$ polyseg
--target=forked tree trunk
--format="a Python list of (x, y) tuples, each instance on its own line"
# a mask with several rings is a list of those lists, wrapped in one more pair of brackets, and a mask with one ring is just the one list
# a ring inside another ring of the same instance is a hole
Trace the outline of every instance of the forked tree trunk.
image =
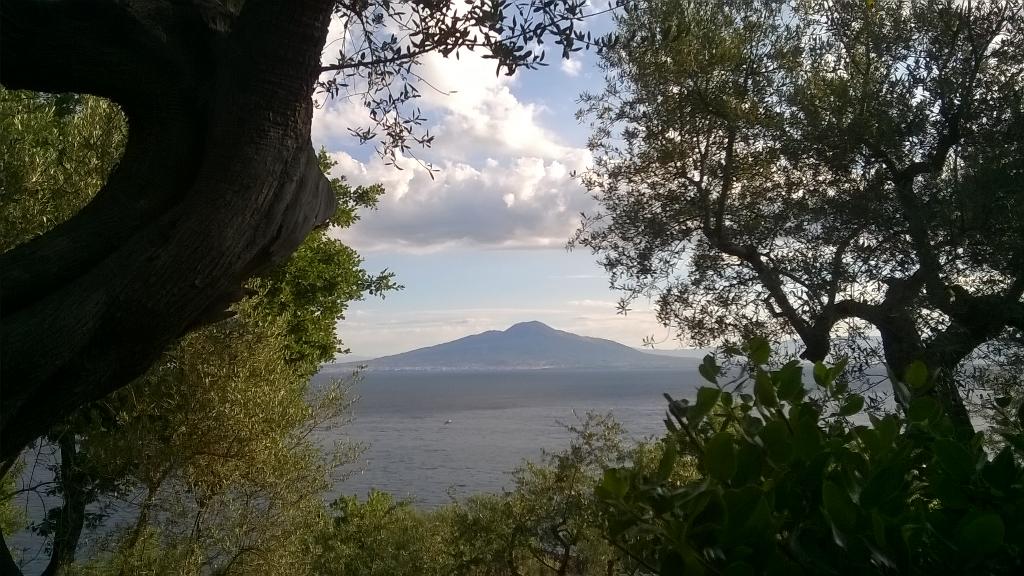
[(189, 330), (221, 316), (248, 276), (289, 256), (310, 230), (331, 216), (336, 203), (310, 143), (311, 99), (333, 4), (330, 0), (247, 0), (239, 14), (226, 12), (215, 1), (5, 0), (0, 3), (0, 80), (6, 88), (96, 94), (119, 103), (128, 117), (129, 137), (124, 156), (94, 200), (73, 218), (49, 232), (0, 256), (0, 464), (12, 461), (24, 447), (78, 407), (122, 387), (145, 371), (169, 344)]
[[(932, 346), (927, 346), (922, 343), (916, 332), (906, 331), (902, 334), (895, 334), (888, 330), (881, 330), (884, 356), (888, 367), (894, 377), (902, 378), (910, 365), (917, 361), (923, 362), (932, 376), (932, 385), (924, 390), (910, 390), (912, 395), (928, 395), (937, 400), (952, 422), (958, 437), (966, 439), (974, 435), (974, 430), (969, 414), (955, 379), (955, 374), (960, 362), (972, 350), (973, 346), (960, 355), (953, 357), (935, 354)], [(913, 323), (908, 319), (904, 324), (913, 329)], [(901, 409), (906, 410), (909, 406), (903, 405)]]

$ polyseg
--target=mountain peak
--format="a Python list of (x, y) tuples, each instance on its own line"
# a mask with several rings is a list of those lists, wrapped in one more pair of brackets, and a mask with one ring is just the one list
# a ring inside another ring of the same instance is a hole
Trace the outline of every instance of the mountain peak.
[(493, 330), (400, 354), (376, 359), (368, 362), (370, 368), (392, 370), (530, 369), (551, 368), (590, 369), (658, 368), (677, 368), (682, 365), (678, 359), (650, 355), (609, 340), (579, 336), (568, 332), (557, 330), (539, 321), (528, 321), (515, 324), (503, 331)]
[(507, 333), (528, 333), (551, 332), (555, 330), (547, 325), (539, 321), (527, 321), (514, 324), (504, 331)]

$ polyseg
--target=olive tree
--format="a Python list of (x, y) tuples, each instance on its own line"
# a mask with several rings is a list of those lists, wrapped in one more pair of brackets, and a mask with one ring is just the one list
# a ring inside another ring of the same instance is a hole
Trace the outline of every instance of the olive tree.
[[(23, 447), (85, 403), (102, 398), (142, 374), (175, 338), (221, 317), (226, 308), (241, 297), (244, 280), (285, 260), (314, 227), (325, 224), (334, 212), (335, 200), (310, 141), (314, 91), (319, 85), (329, 93), (354, 85), (364, 95), (386, 145), (402, 147), (405, 134), (416, 134), (421, 120), (412, 107), (416, 61), (430, 51), (455, 56), (461, 48), (483, 50), (505, 73), (538, 64), (535, 42), (553, 36), (565, 52), (579, 48), (576, 23), (583, 15), (584, 0), (481, 0), (477, 2), (432, 1), (240, 0), (11, 0), (0, 3), (0, 81), (6, 88), (97, 95), (117, 103), (127, 117), (128, 135), (123, 154), (90, 204), (59, 225), (0, 255), (0, 307), (3, 311), (2, 398), (0, 405), (0, 470), (7, 470)], [(332, 16), (344, 23), (346, 40), (333, 64), (322, 65), (321, 57)]]
[(934, 386), (922, 393), (937, 395), (965, 432), (971, 425), (952, 374), (971, 353), (1024, 328), (1024, 80), (1024, 6), (1019, 2), (996, 0), (913, 0), (866, 2), (862, 0), (639, 0), (617, 17), (617, 43), (602, 56), (608, 84), (603, 92), (584, 96), (581, 115), (592, 120), (595, 165), (582, 179), (601, 207), (586, 217), (573, 241), (598, 253), (615, 286), (625, 291), (625, 304), (640, 296), (656, 297), (659, 318), (696, 343), (715, 343), (760, 333), (803, 343), (803, 358), (818, 362), (831, 353), (873, 348), (897, 375), (918, 359), (935, 371)]
[[(282, 565), (299, 566), (305, 555), (304, 540), (321, 516), (320, 494), (328, 487), (332, 471), (351, 454), (347, 443), (323, 450), (311, 440), (320, 427), (340, 422), (349, 403), (343, 382), (310, 386), (310, 378), (322, 362), (330, 361), (341, 350), (336, 326), (351, 301), (396, 288), (391, 273), (367, 274), (357, 253), (321, 229), (313, 230), (286, 263), (245, 284), (249, 297), (232, 307), (233, 317), (194, 332), (175, 343), (145, 375), (110, 396), (84, 406), (48, 430), (46, 444), (53, 447), (52, 479), (17, 483), (21, 471), (9, 470), (0, 499), (0, 517), (4, 534), (22, 530), (27, 519), (45, 540), (49, 560), (43, 573), (52, 574), (82, 568), (91, 573), (157, 571), (279, 572)], [(0, 89), (0, 157), (2, 249), (8, 249), (53, 227), (87, 204), (124, 147), (125, 118), (112, 103), (90, 96), (56, 96)], [(335, 209), (328, 222), (344, 228), (358, 219), (358, 210), (372, 207), (383, 190), (380, 186), (352, 187), (339, 177), (329, 178)], [(110, 544), (89, 550), (79, 544), (89, 525), (105, 518), (104, 509), (126, 510), (133, 519), (130, 527), (106, 523)], [(61, 499), (41, 517), (12, 518), (20, 498), (37, 498), (42, 491), (45, 503)], [(323, 150), (318, 155), (319, 168), (327, 175), (336, 165)], [(6, 573), (16, 570), (0, 537)], [(33, 468), (48, 461), (37, 454)], [(83, 567), (81, 561), (88, 551), (92, 557)]]

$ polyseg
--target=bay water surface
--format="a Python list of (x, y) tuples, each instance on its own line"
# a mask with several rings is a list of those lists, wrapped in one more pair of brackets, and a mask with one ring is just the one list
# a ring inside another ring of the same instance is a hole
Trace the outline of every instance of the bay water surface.
[(544, 450), (555, 451), (567, 446), (570, 434), (565, 426), (579, 423), (587, 412), (611, 413), (633, 440), (662, 435), (667, 404), (664, 392), (676, 398), (692, 397), (701, 380), (696, 371), (657, 370), (590, 371), (540, 370), (465, 372), (374, 371), (365, 373), (353, 389), (358, 398), (353, 408), (353, 422), (332, 432), (366, 444), (367, 448), (353, 467), (349, 476), (336, 485), (330, 497), (342, 494), (364, 496), (372, 487), (410, 498), (420, 505), (435, 506), (449, 501), (450, 497), (500, 490), (511, 486), (510, 472), (525, 459), (539, 459)]

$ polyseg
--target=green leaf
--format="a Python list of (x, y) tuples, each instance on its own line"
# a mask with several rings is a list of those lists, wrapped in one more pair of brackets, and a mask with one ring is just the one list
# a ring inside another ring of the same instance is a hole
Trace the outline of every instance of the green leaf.
[(678, 453), (675, 441), (669, 439), (665, 444), (665, 448), (659, 463), (657, 473), (658, 479), (663, 482), (669, 479), (674, 469)]
[(883, 508), (888, 502), (899, 501), (905, 498), (907, 493), (904, 484), (909, 473), (906, 468), (898, 463), (893, 463), (881, 466), (871, 471), (863, 484), (859, 497), (859, 502), (862, 508), (866, 509), (877, 508)]
[(774, 374), (778, 384), (777, 389), (778, 398), (793, 403), (800, 401), (803, 397), (805, 393), (803, 386), (803, 369), (799, 361), (794, 360), (787, 363)]
[(775, 531), (772, 525), (772, 511), (768, 504), (766, 499), (762, 497), (757, 502), (747, 522), (747, 527), (751, 535), (767, 539), (774, 539), (775, 535)]
[(761, 337), (752, 337), (747, 343), (748, 357), (751, 362), (756, 365), (764, 365), (770, 360), (771, 349), (767, 340)]
[[(761, 573), (764, 576), (804, 576), (807, 574), (801, 566), (776, 549), (768, 557), (764, 562), (764, 567)], [(793, 543), (791, 542), (787, 544), (787, 549)]]
[(813, 376), (817, 385), (823, 388), (827, 388), (830, 386), (832, 379), (831, 371), (821, 362), (815, 362), (813, 369)]
[(826, 513), (835, 526), (844, 532), (851, 532), (857, 523), (858, 508), (850, 498), (846, 491), (832, 481), (827, 480), (823, 483), (822, 494), (823, 502)]
[(822, 449), (822, 432), (818, 425), (818, 421), (817, 416), (812, 413), (807, 414), (802, 414), (800, 418), (795, 421), (791, 420), (793, 432), (793, 442), (796, 456), (805, 459), (810, 459), (817, 455)]
[(673, 550), (670, 550), (662, 556), (659, 568), (659, 574), (688, 574), (686, 563), (679, 553)]
[[(677, 573), (695, 576), (703, 576), (706, 572), (703, 564), (697, 554), (691, 551), (685, 558), (684, 570)], [(670, 572), (662, 572), (662, 574), (667, 574)]]
[(923, 422), (934, 419), (941, 413), (941, 409), (937, 401), (931, 397), (923, 396), (913, 400), (908, 408), (907, 415), (908, 419), (913, 422)]
[(900, 420), (898, 416), (894, 414), (890, 414), (873, 422), (875, 430), (879, 432), (879, 438), (881, 446), (892, 446), (895, 442), (897, 436), (900, 430)]
[(854, 433), (860, 441), (866, 450), (867, 454), (872, 458), (877, 456), (881, 452), (885, 450), (885, 446), (880, 442), (880, 435), (878, 431), (872, 428), (864, 426), (855, 426)]
[(764, 425), (763, 421), (758, 417), (747, 413), (740, 419), (740, 423), (744, 430), (749, 434), (757, 434)]
[(729, 564), (723, 573), (726, 576), (753, 576), (757, 573), (751, 564), (741, 561)]
[(704, 464), (707, 471), (710, 476), (721, 482), (727, 482), (734, 474), (737, 466), (735, 441), (728, 432), (719, 432), (710, 439), (705, 447)]
[(909, 365), (905, 371), (903, 380), (910, 389), (914, 391), (921, 391), (928, 385), (928, 370), (924, 363), (918, 360)]
[(616, 499), (621, 499), (625, 494), (628, 488), (628, 481), (626, 477), (626, 471), (621, 469), (611, 468), (604, 471), (602, 481), (600, 486), (607, 495)]
[(698, 390), (696, 402), (688, 411), (687, 418), (691, 425), (698, 425), (711, 411), (717, 403), (721, 393), (721, 389), (710, 387), (702, 387)]
[(710, 410), (717, 402), (721, 395), (721, 391), (719, 388), (709, 387), (702, 387), (698, 390), (696, 406), (700, 409), (706, 409)]
[(872, 529), (875, 541), (880, 547), (887, 547), (886, 524), (885, 520), (878, 511), (873, 509), (871, 513)]
[(999, 515), (990, 512), (977, 515), (962, 525), (959, 535), (959, 541), (962, 551), (978, 559), (996, 552), (1002, 547), (1005, 535), (1005, 526)]
[(858, 413), (863, 409), (865, 402), (863, 396), (856, 394), (854, 394), (847, 397), (840, 408), (839, 413), (840, 417), (848, 417)]
[(770, 378), (766, 372), (758, 370), (755, 380), (754, 392), (757, 400), (761, 405), (770, 408), (778, 406), (778, 401)]
[(739, 446), (737, 452), (737, 467), (732, 479), (733, 485), (741, 485), (753, 483), (756, 484), (761, 482), (761, 477), (764, 451), (758, 446), (752, 443), (737, 439)]
[(722, 494), (722, 500), (725, 510), (725, 520), (722, 526), (723, 545), (729, 547), (746, 543), (750, 535), (748, 525), (759, 501), (763, 501), (763, 492), (756, 486), (747, 486), (737, 489), (725, 490)]
[(668, 399), (668, 408), (669, 414), (680, 420), (686, 418), (690, 410), (689, 401), (684, 399), (682, 400), (674, 400), (667, 394), (663, 395)]
[(791, 461), (793, 454), (793, 440), (785, 423), (779, 420), (773, 420), (765, 425), (761, 430), (759, 435), (771, 461), (777, 465), (783, 465), (787, 464)]
[(939, 438), (933, 445), (933, 452), (940, 467), (948, 473), (954, 482), (964, 482), (971, 478), (975, 471), (975, 460), (967, 449), (961, 443), (945, 438)]
[(706, 380), (714, 384), (717, 384), (717, 378), (720, 373), (720, 369), (717, 365), (715, 358), (712, 354), (705, 355), (701, 364), (698, 369), (701, 376)]
[(848, 364), (849, 359), (847, 357), (843, 357), (838, 359), (834, 366), (830, 370), (832, 377), (834, 378), (842, 374), (845, 370)]
[(727, 408), (731, 407), (733, 404), (733, 395), (728, 392), (722, 392), (720, 399), (722, 405)]
[(1006, 445), (990, 462), (986, 463), (982, 470), (982, 476), (989, 485), (995, 489), (1001, 491), (1008, 491), (1019, 474), (1017, 466), (1015, 462), (1012, 449)]

